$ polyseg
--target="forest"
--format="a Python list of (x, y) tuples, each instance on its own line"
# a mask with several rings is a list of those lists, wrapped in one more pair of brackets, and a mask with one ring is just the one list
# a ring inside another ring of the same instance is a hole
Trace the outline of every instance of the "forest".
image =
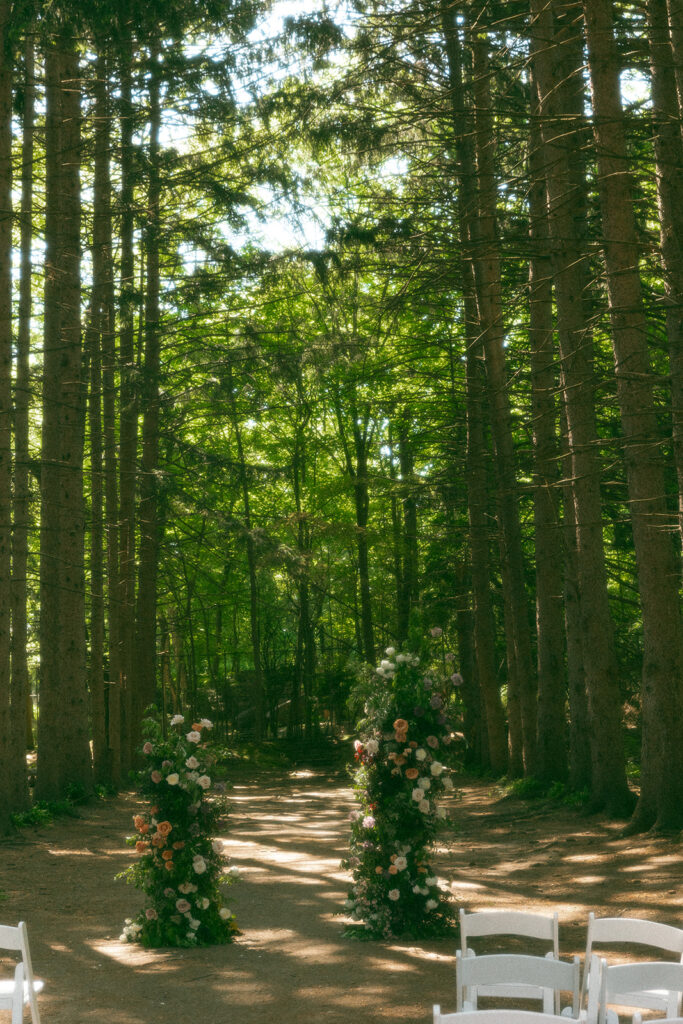
[(590, 807), (624, 819), (633, 832), (683, 827), (683, 631), (681, 627), (681, 544), (683, 524), (683, 2), (676, 0), (339, 0), (338, 4), (252, 0), (50, 0), (0, 0), (0, 833), (29, 803), (121, 784), (137, 761), (145, 710), (210, 717), (222, 745), (354, 731), (347, 695), (358, 672), (379, 662), (387, 645), (414, 652), (431, 633), (454, 656), (461, 682), (463, 750), (470, 769), (584, 793)]

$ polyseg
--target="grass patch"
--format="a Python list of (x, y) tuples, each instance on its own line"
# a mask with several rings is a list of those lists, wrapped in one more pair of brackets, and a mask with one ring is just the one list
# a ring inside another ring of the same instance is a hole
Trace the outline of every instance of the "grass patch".
[(547, 783), (533, 777), (520, 779), (501, 779), (493, 790), (493, 795), (499, 799), (508, 799), (515, 798), (524, 800), (547, 799), (564, 806), (577, 807), (582, 807), (589, 801), (589, 793), (587, 789), (579, 790), (573, 790), (564, 782), (558, 781)]

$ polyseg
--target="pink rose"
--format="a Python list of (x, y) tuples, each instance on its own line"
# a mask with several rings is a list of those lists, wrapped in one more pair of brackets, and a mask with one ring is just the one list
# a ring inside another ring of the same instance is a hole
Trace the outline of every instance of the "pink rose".
[(178, 912), (183, 914), (190, 910), (191, 908), (190, 902), (183, 898), (177, 900), (175, 905)]
[(161, 774), (158, 770), (154, 770), (151, 774), (151, 781), (157, 784), (161, 782), (162, 778)]
[(158, 915), (156, 910), (152, 908), (147, 908), (145, 912), (147, 920), (153, 920), (157, 919)]
[(143, 749), (143, 753), (148, 755), (153, 753), (153, 746), (151, 742), (148, 741), (144, 744)]

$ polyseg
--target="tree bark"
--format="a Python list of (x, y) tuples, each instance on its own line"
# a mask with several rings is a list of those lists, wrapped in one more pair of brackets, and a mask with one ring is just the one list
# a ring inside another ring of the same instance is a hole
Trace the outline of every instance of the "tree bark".
[[(649, 0), (647, 9), (652, 91), (652, 109), (661, 248), (665, 284), (667, 292), (666, 324), (671, 382), (671, 405), (674, 459), (678, 481), (679, 530), (683, 541), (683, 142), (681, 134), (681, 107), (678, 102), (673, 54), (667, 19), (666, 0)], [(683, 4), (679, 14), (683, 20)]]
[(474, 271), (478, 313), (486, 366), (487, 391), (495, 458), (501, 565), (506, 613), (509, 674), (508, 688), (519, 701), (522, 730), (522, 754), (525, 775), (533, 775), (536, 769), (537, 725), (537, 697), (536, 674), (532, 659), (528, 600), (525, 587), (525, 574), (519, 513), (519, 503), (504, 351), (504, 335), (494, 160), (495, 137), (491, 103), (487, 37), (477, 35), (473, 42), (473, 81), (475, 120), (475, 140), (479, 203), (478, 217), (472, 223), (472, 240), (474, 244)]
[(141, 465), (139, 479), (138, 525), (139, 529), (138, 585), (136, 608), (136, 656), (131, 705), (133, 717), (129, 732), (132, 755), (139, 736), (139, 724), (146, 708), (156, 702), (157, 659), (157, 588), (161, 522), (159, 511), (159, 455), (160, 401), (159, 388), (161, 344), (159, 297), (160, 293), (160, 193), (159, 134), (161, 126), (159, 53), (154, 43), (150, 55), (149, 95), (150, 111), (150, 128), (147, 208), (144, 241), (146, 264), (144, 327), (144, 358), (141, 395), (143, 412)]
[(22, 155), (20, 233), (20, 272), (14, 396), (14, 487), (12, 543), (12, 586), (11, 685), (12, 699), (11, 726), (14, 791), (12, 803), (18, 809), (27, 809), (30, 805), (26, 764), (26, 748), (34, 746), (33, 727), (33, 711), (28, 662), (27, 575), (31, 521), (31, 496), (29, 454), (30, 365), (32, 291), (33, 178), (35, 112), (35, 50), (32, 24), (26, 33), (24, 97), (22, 116)]
[(120, 312), (119, 353), (120, 385), (119, 466), (119, 536), (118, 540), (119, 608), (119, 636), (114, 638), (118, 646), (119, 677), (112, 677), (108, 690), (109, 722), (109, 742), (112, 761), (112, 776), (115, 782), (130, 769), (128, 734), (131, 715), (131, 698), (135, 649), (135, 571), (136, 551), (135, 498), (137, 471), (136, 466), (138, 425), (137, 369), (135, 351), (135, 269), (134, 246), (135, 212), (134, 208), (135, 158), (133, 142), (134, 120), (132, 85), (133, 42), (125, 9), (122, 18), (124, 33), (119, 59), (120, 77), (120, 170), (121, 180), (120, 203)]
[[(446, 3), (441, 4), (441, 22), (448, 63), (453, 132), (458, 162), (458, 218), (461, 252), (461, 274), (463, 291), (466, 368), (467, 447), (466, 460), (467, 496), (474, 621), (474, 643), (479, 684), (481, 692), (487, 742), (488, 763), (496, 773), (504, 774), (508, 767), (508, 743), (497, 671), (495, 624), (490, 589), (491, 576), (489, 506), (486, 463), (487, 451), (484, 423), (484, 392), (482, 380), (481, 345), (476, 304), (471, 234), (473, 222), (477, 214), (475, 182), (476, 178), (471, 127), (466, 117), (462, 52), (454, 10)], [(515, 769), (522, 772), (521, 756)], [(514, 748), (521, 751), (521, 738)]]
[(633, 805), (626, 781), (622, 731), (622, 712), (611, 615), (609, 607), (601, 520), (600, 471), (594, 450), (596, 438), (589, 318), (583, 302), (587, 282), (584, 231), (585, 189), (581, 151), (583, 132), (580, 80), (581, 50), (571, 26), (564, 37), (557, 33), (553, 14), (559, 15), (558, 25), (570, 9), (563, 2), (552, 9), (545, 0), (532, 0), (532, 58), (545, 156), (545, 170), (548, 199), (548, 217), (561, 365), (561, 382), (571, 464), (573, 508), (564, 513), (576, 522), (577, 554), (583, 644), (589, 712), (589, 740), (592, 762), (592, 803), (617, 815), (628, 813)]
[(12, 253), (12, 130), (12, 79), (8, 36), (10, 25), (10, 4), (5, 0), (0, 0), (0, 835), (9, 831), (15, 784), (14, 774), (16, 767), (12, 762), (10, 736), (11, 683), (10, 668), (11, 586), (12, 455), (11, 410), (12, 350), (12, 288), (11, 275)]
[(544, 156), (532, 83), (531, 94), (531, 124), (529, 170), (529, 203), (531, 255), (529, 277), (529, 334), (531, 353), (532, 416), (534, 452), (534, 516), (535, 538), (538, 695), (538, 757), (536, 773), (543, 781), (565, 780), (567, 773), (566, 713), (566, 682), (564, 664), (565, 639), (563, 615), (562, 546), (559, 542), (558, 461), (555, 358), (552, 295), (552, 272), (549, 251)]
[(654, 375), (650, 365), (648, 349), (648, 326), (642, 300), (639, 266), (639, 246), (632, 203), (634, 185), (629, 168), (621, 102), (620, 75), (610, 0), (592, 0), (584, 3), (600, 201), (617, 391), (624, 441), (624, 453), (643, 622), (642, 725), (641, 794), (630, 827), (634, 832), (654, 825), (659, 828), (680, 828), (683, 823), (683, 637), (679, 600), (680, 568), (670, 531), (671, 517), (667, 506), (662, 444), (653, 397)]
[(75, 39), (66, 19), (61, 25), (56, 11), (57, 24), (46, 54), (46, 200), (45, 315), (41, 489), (41, 608), (40, 636), (41, 674), (38, 740), (40, 754), (35, 794), (38, 799), (53, 800), (65, 796), (71, 785), (87, 793), (92, 789), (92, 769), (89, 745), (85, 637), (83, 464), (83, 439), (85, 406), (82, 365), (80, 298), (80, 73)]

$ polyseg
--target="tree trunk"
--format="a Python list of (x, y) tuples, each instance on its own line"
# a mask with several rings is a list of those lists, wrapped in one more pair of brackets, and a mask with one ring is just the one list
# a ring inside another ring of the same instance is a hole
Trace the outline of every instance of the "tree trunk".
[(128, 734), (131, 715), (131, 692), (135, 651), (135, 571), (136, 549), (135, 505), (138, 417), (137, 372), (134, 341), (135, 275), (134, 242), (135, 216), (134, 212), (135, 154), (133, 143), (134, 117), (132, 98), (132, 77), (133, 43), (125, 18), (126, 32), (121, 46), (120, 66), (120, 144), (121, 148), (120, 237), (120, 311), (119, 360), (120, 370), (119, 517), (118, 564), (119, 570), (119, 636), (114, 639), (118, 645), (119, 676), (111, 679), (109, 689), (109, 741), (112, 760), (112, 777), (116, 781), (130, 769)]
[[(678, 481), (679, 529), (683, 540), (683, 142), (681, 134), (681, 113), (683, 106), (679, 107), (673, 54), (667, 20), (666, 0), (648, 0), (648, 29), (652, 90), (652, 108), (662, 260), (667, 297), (666, 323), (671, 381), (671, 404), (674, 458)], [(679, 15), (683, 20), (683, 3)]]
[(82, 366), (80, 299), (80, 73), (75, 39), (68, 25), (57, 25), (46, 55), (46, 200), (45, 315), (41, 489), (41, 612), (40, 632), (41, 676), (38, 739), (40, 754), (35, 794), (37, 799), (52, 800), (64, 797), (71, 785), (89, 793), (92, 787), (92, 769), (89, 746), (85, 638), (83, 464), (84, 398)]
[[(573, 481), (573, 509), (564, 513), (575, 518), (583, 645), (589, 708), (589, 740), (592, 762), (592, 804), (615, 814), (629, 813), (632, 803), (626, 780), (622, 732), (622, 712), (611, 615), (609, 607), (603, 542), (599, 466), (594, 453), (596, 434), (589, 320), (584, 304), (587, 258), (583, 235), (585, 186), (582, 173), (582, 120), (580, 80), (581, 52), (571, 28), (565, 38), (556, 34), (553, 13), (545, 0), (532, 0), (532, 58), (545, 154), (545, 170), (548, 199), (548, 217), (561, 365), (561, 382)], [(562, 3), (555, 6), (560, 17), (567, 13)]]
[(14, 773), (16, 765), (12, 764), (10, 738), (11, 679), (10, 670), (11, 590), (12, 451), (11, 420), (12, 336), (12, 288), (11, 275), (12, 253), (12, 162), (11, 158), (12, 82), (10, 56), (11, 50), (7, 39), (10, 23), (10, 4), (4, 0), (0, 0), (0, 836), (9, 830), (15, 785)]
[(488, 39), (478, 34), (473, 41), (473, 73), (475, 124), (475, 139), (479, 201), (478, 217), (472, 223), (475, 282), (479, 320), (485, 358), (488, 400), (491, 422), (496, 471), (501, 568), (505, 601), (509, 672), (509, 689), (518, 700), (521, 714), (524, 773), (531, 776), (536, 771), (537, 705), (536, 673), (533, 662), (519, 512), (519, 503), (504, 351), (504, 332), (496, 202), (497, 196), (494, 167), (495, 135), (491, 102)]
[[(476, 211), (475, 171), (471, 126), (467, 122), (464, 90), (462, 53), (454, 9), (446, 3), (441, 4), (441, 21), (448, 62), (453, 131), (458, 162), (459, 187), (458, 218), (462, 257), (461, 270), (465, 317), (467, 437), (466, 472), (474, 622), (474, 643), (479, 684), (481, 692), (488, 749), (488, 762), (495, 773), (504, 774), (508, 767), (508, 746), (504, 714), (496, 668), (497, 661), (495, 627), (490, 588), (491, 572), (489, 538), (488, 492), (486, 464), (487, 450), (484, 425), (484, 397), (481, 362), (481, 346), (475, 295), (471, 233)], [(516, 769), (522, 770), (521, 757)], [(521, 737), (516, 749), (521, 750)]]
[(655, 825), (659, 828), (680, 828), (683, 823), (683, 656), (679, 590), (680, 568), (669, 528), (671, 518), (667, 505), (662, 442), (653, 399), (654, 376), (650, 366), (647, 340), (648, 326), (642, 301), (638, 241), (632, 203), (634, 186), (629, 169), (621, 103), (620, 74), (610, 0), (591, 0), (584, 5), (593, 109), (593, 125), (597, 156), (598, 178), (617, 390), (624, 440), (624, 451), (643, 623), (642, 731), (641, 793), (630, 829), (639, 830)]
[(29, 530), (31, 525), (31, 497), (29, 456), (30, 362), (30, 329), (32, 302), (33, 175), (35, 110), (35, 64), (34, 43), (31, 26), (26, 36), (25, 51), (26, 68), (22, 122), (22, 172), (21, 185), (19, 302), (14, 397), (14, 485), (12, 551), (12, 615), (11, 658), (12, 722), (11, 727), (13, 768), (11, 774), (16, 783), (12, 803), (17, 809), (27, 809), (30, 804), (26, 766), (26, 749), (33, 746), (33, 712), (28, 663), (27, 579)]
[(418, 534), (416, 481), (412, 444), (409, 434), (411, 417), (409, 409), (404, 409), (399, 421), (399, 462), (401, 474), (402, 510), (403, 531), (401, 540), (402, 558), (401, 596), (398, 640), (402, 642), (408, 639), (411, 613), (413, 609), (417, 607), (419, 598), (418, 575)]
[(552, 293), (552, 273), (549, 252), (544, 156), (532, 86), (531, 93), (531, 127), (529, 169), (530, 179), (529, 194), (530, 236), (532, 251), (529, 282), (532, 412), (534, 451), (534, 513), (536, 568), (537, 657), (538, 675), (538, 758), (536, 774), (545, 781), (564, 780), (567, 774), (566, 713), (566, 686), (564, 664), (563, 584), (558, 497), (558, 449), (556, 431), (556, 391)]
[(138, 523), (139, 527), (138, 589), (136, 608), (136, 660), (131, 704), (133, 715), (128, 741), (137, 744), (140, 720), (147, 707), (156, 702), (157, 656), (157, 583), (161, 526), (159, 511), (159, 441), (160, 419), (159, 381), (161, 347), (159, 297), (160, 291), (159, 273), (160, 197), (159, 136), (161, 122), (159, 53), (154, 43), (150, 55), (149, 98), (150, 106), (150, 139), (149, 143), (147, 215), (144, 239), (146, 262), (146, 281), (144, 321), (144, 360), (141, 397), (143, 410), (141, 463), (139, 481)]

